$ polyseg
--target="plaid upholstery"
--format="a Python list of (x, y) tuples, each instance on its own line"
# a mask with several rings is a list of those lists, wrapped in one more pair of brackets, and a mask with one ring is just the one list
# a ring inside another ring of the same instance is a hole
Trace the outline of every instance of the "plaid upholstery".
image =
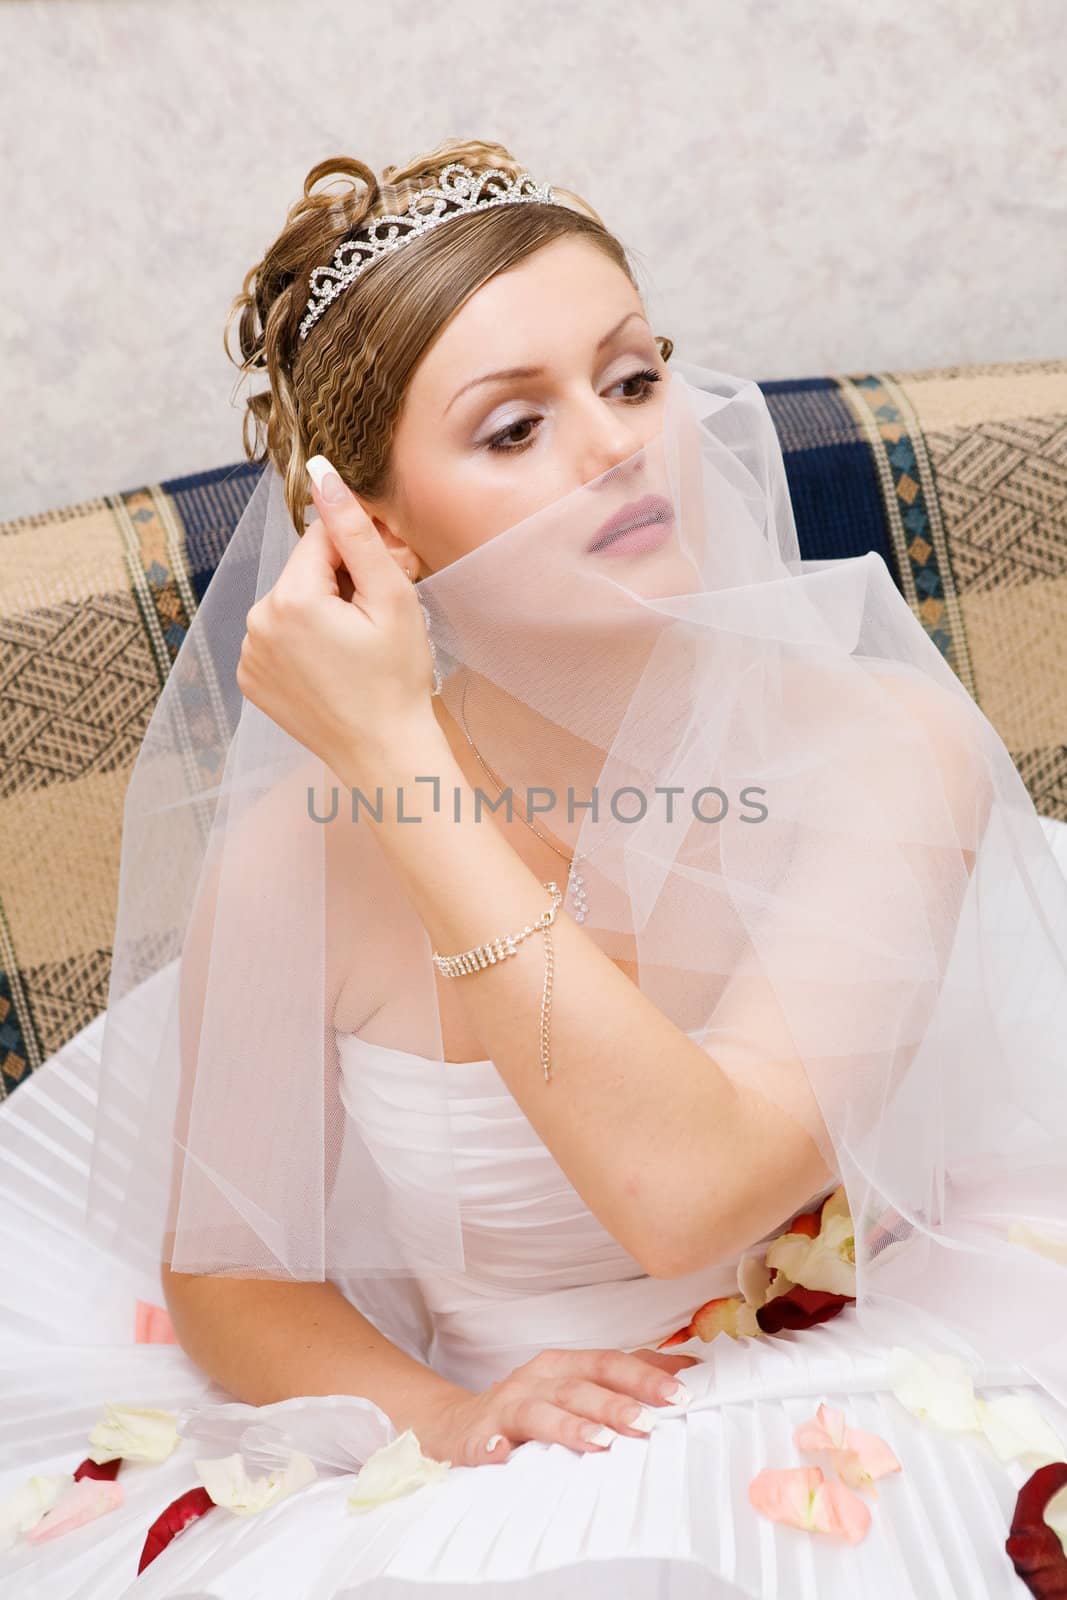
[[(0, 525), (0, 1093), (8, 1092), (106, 1007), (126, 785), (157, 696), (261, 469), (241, 463)], [(767, 382), (762, 387), (781, 440), (803, 555), (818, 560), (879, 552), (918, 619), (1002, 736), (1040, 812), (1067, 822), (1067, 360)]]

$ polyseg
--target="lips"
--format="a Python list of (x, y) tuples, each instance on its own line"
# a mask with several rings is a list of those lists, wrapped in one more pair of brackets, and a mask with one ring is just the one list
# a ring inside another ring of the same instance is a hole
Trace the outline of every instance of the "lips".
[(664, 496), (650, 493), (624, 506), (603, 524), (587, 547), (587, 553), (597, 552), (611, 546), (630, 530), (655, 524), (667, 526), (674, 520), (673, 506)]

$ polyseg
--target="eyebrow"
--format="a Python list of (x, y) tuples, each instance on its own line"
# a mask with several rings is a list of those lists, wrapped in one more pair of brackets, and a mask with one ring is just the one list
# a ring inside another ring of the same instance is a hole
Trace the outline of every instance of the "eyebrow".
[[(484, 375), (471, 381), (458, 390), (445, 410), (444, 416), (463, 394), (475, 387), (504, 379), (529, 378), (543, 375), (545, 368), (525, 366), (498, 370)], [(621, 330), (631, 318), (637, 317), (648, 323), (639, 311), (632, 311), (627, 314), (599, 340), (596, 346), (596, 353), (600, 352)]]

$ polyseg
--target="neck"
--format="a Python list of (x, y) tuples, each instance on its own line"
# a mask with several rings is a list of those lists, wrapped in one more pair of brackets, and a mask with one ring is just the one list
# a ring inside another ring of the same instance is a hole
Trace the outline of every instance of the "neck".
[[(575, 803), (589, 799), (604, 761), (601, 752), (516, 699), (491, 681), (461, 667), (447, 682), (443, 694), (432, 699), (435, 718), (467, 780), (495, 800), (498, 789), (479, 761), (479, 755), (504, 788), (512, 788), (514, 814), (526, 816), (527, 788), (551, 790), (551, 808), (530, 814), (536, 828), (570, 855), (584, 811), (577, 809), (573, 824), (567, 821), (568, 788), (573, 788)], [(549, 797), (536, 793), (531, 797), (534, 805), (545, 802)]]

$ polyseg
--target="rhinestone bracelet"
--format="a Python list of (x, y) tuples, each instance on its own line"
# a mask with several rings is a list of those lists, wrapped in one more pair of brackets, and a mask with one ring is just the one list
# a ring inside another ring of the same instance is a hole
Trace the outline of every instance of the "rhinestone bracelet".
[(431, 956), (435, 966), (445, 977), (456, 978), (474, 973), (496, 964), (517, 953), (517, 947), (525, 938), (538, 931), (543, 931), (545, 946), (545, 975), (540, 1018), (540, 1058), (546, 1083), (550, 1078), (549, 1029), (549, 1015), (554, 969), (550, 929), (562, 901), (562, 895), (555, 881), (542, 884), (552, 895), (552, 904), (539, 918), (516, 933), (502, 936), (461, 953), (446, 956), (434, 951)]

